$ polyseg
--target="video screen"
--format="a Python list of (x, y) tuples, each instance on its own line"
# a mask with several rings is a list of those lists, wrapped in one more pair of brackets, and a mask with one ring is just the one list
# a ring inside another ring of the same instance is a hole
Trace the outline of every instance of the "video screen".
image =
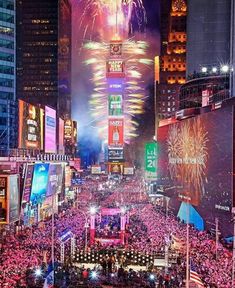
[(33, 174), (34, 168), (34, 164), (29, 164), (28, 162), (26, 169), (24, 180), (24, 184), (23, 193), (22, 202), (27, 203), (29, 203), (30, 199), (31, 190), (32, 184)]
[(49, 107), (45, 106), (45, 153), (56, 153), (57, 149), (56, 148), (56, 111), (53, 109)]
[(51, 163), (49, 169), (49, 178), (47, 190), (46, 197), (50, 196), (54, 194), (57, 194), (61, 193), (62, 186), (63, 172), (62, 165), (60, 164)]
[(19, 100), (19, 148), (32, 149), (36, 149), (43, 150), (43, 110), (40, 108), (33, 105), (27, 103), (21, 100)]
[(33, 179), (31, 191), (30, 202), (31, 200), (32, 205), (36, 205), (43, 202), (45, 199), (47, 190), (49, 171), (49, 163), (36, 163), (34, 167)]
[(219, 218), (221, 229), (224, 234), (230, 234), (231, 225), (227, 224), (231, 217), (232, 197), (232, 170), (233, 148), (233, 108), (229, 107), (211, 112), (173, 124), (158, 128), (158, 136), (159, 150), (157, 168), (158, 185), (164, 186), (165, 194), (171, 198), (170, 204), (177, 214), (181, 203), (186, 202), (190, 203), (204, 220), (206, 228), (214, 226), (215, 220), (215, 216)]

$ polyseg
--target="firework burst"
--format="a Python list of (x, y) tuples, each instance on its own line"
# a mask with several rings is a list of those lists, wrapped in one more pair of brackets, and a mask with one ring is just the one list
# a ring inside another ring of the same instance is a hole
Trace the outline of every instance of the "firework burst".
[(182, 122), (183, 123), (172, 125), (169, 131), (167, 145), (168, 143), (168, 149), (169, 167), (171, 178), (176, 180), (183, 185), (186, 194), (190, 194), (192, 200), (197, 204), (200, 199), (200, 195), (203, 190), (203, 180), (205, 176), (206, 166), (208, 158), (208, 153), (207, 144), (208, 142), (207, 133), (202, 122), (200, 118), (195, 118), (190, 120)]

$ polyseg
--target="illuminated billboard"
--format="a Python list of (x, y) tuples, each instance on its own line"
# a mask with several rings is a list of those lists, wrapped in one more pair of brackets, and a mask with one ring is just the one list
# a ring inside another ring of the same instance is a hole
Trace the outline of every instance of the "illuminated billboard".
[(110, 46), (110, 56), (121, 56), (122, 54), (122, 43), (119, 41), (111, 41)]
[(145, 176), (146, 180), (155, 180), (157, 176), (157, 147), (158, 147), (156, 142), (150, 142), (145, 144)]
[(91, 174), (101, 174), (102, 173), (101, 166), (95, 165), (94, 164), (91, 168)]
[(108, 78), (107, 81), (107, 86), (109, 93), (118, 94), (122, 94), (124, 90), (124, 79), (120, 78)]
[(64, 123), (64, 139), (72, 141), (73, 135), (73, 121), (70, 119), (66, 119)]
[(56, 111), (53, 109), (49, 107), (45, 106), (45, 153), (55, 153), (57, 152), (56, 145)]
[(24, 180), (23, 194), (22, 199), (22, 203), (29, 203), (30, 199), (31, 189), (33, 176), (34, 164), (31, 164), (27, 163), (25, 175)]
[(58, 148), (58, 153), (60, 154), (64, 154), (64, 120), (60, 118), (59, 119), (59, 126), (58, 133), (59, 131), (58, 140), (59, 145)]
[(47, 190), (46, 195), (47, 197), (52, 195), (61, 193), (62, 185), (63, 173), (63, 169), (61, 164), (57, 163), (51, 163), (49, 169), (49, 177)]
[(109, 78), (124, 78), (125, 76), (125, 65), (123, 60), (119, 59), (111, 59), (113, 60), (108, 60), (106, 64), (106, 77)]
[(63, 175), (65, 175), (64, 180), (65, 178), (65, 187), (68, 188), (71, 186), (71, 171), (70, 166), (65, 166), (65, 171), (64, 169), (65, 174)]
[(14, 174), (16, 175), (0, 175), (0, 224), (9, 224), (15, 222), (19, 220), (19, 206), (20, 202), (19, 195), (19, 186), (18, 175)]
[(126, 175), (134, 175), (134, 167), (124, 167), (124, 169), (123, 174)]
[(109, 116), (122, 116), (123, 114), (123, 102), (122, 95), (109, 95)]
[(159, 145), (157, 183), (164, 188), (164, 193), (171, 198), (170, 205), (178, 214), (182, 202), (187, 202), (194, 207), (204, 221), (207, 228), (214, 222), (215, 217), (219, 218), (220, 226), (224, 234), (228, 234), (231, 227), (228, 223), (231, 216), (233, 194), (232, 177), (233, 161), (233, 106), (207, 113), (169, 125), (163, 126), (158, 129), (158, 141)]
[(123, 162), (124, 160), (124, 152), (123, 148), (119, 148), (121, 149), (108, 149), (108, 161), (111, 162)]
[(19, 148), (30, 149), (36, 149), (43, 150), (43, 109), (27, 103), (21, 100), (19, 100)]
[(36, 163), (34, 167), (33, 179), (32, 184), (30, 199), (32, 205), (36, 205), (43, 202), (45, 199), (47, 190), (49, 171), (49, 163)]
[(111, 146), (117, 147), (118, 146), (123, 146), (124, 142), (124, 119), (116, 118), (110, 118), (112, 119), (108, 119), (108, 145)]

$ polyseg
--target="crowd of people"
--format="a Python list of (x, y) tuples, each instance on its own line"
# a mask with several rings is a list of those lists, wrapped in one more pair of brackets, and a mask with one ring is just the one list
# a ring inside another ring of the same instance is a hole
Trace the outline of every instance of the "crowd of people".
[[(166, 247), (172, 253), (174, 239), (186, 239), (186, 225), (170, 213), (166, 213), (149, 202), (145, 190), (144, 183), (138, 175), (127, 181), (120, 181), (116, 184), (91, 178), (82, 185), (76, 205), (70, 206), (55, 215), (55, 260), (60, 261), (60, 240), (64, 233), (69, 230), (75, 237), (78, 250), (84, 248), (85, 240), (85, 222), (89, 219), (87, 211), (90, 204), (94, 203), (103, 207), (118, 207), (125, 206), (129, 211), (129, 222), (126, 228), (126, 243), (119, 248), (142, 253), (149, 255), (165, 255)], [(24, 228), (17, 233), (7, 232), (1, 241), (0, 274), (0, 287), (6, 288), (23, 287), (31, 287), (27, 281), (31, 280), (30, 284), (35, 280), (32, 275), (37, 268), (50, 262), (51, 258), (51, 246), (52, 224), (51, 218), (32, 226)], [(96, 287), (107, 282), (115, 287), (151, 287), (157, 283), (158, 287), (183, 287), (185, 279), (186, 263), (186, 244), (178, 252), (180, 259), (165, 270), (157, 269), (152, 264), (151, 271), (136, 271), (131, 270), (123, 264), (111, 265), (111, 269), (107, 260), (106, 268), (103, 261), (97, 263), (100, 268), (96, 268), (96, 279), (88, 278), (93, 272), (83, 268), (72, 266), (57, 271), (58, 277), (61, 281), (58, 287), (74, 287), (72, 283), (82, 281), (87, 283), (88, 287)], [(206, 232), (198, 232), (191, 224), (189, 228), (190, 248), (190, 259), (193, 263), (199, 276), (207, 288), (231, 288), (232, 262), (232, 252), (227, 249), (220, 243), (217, 247), (214, 238)], [(111, 224), (113, 230), (118, 229), (117, 219), (110, 220), (105, 218), (99, 227), (103, 229)], [(59, 277), (62, 271), (67, 271), (66, 277)], [(31, 279), (27, 274), (31, 270)], [(103, 249), (99, 246), (92, 249)], [(86, 274), (88, 279), (83, 279)]]

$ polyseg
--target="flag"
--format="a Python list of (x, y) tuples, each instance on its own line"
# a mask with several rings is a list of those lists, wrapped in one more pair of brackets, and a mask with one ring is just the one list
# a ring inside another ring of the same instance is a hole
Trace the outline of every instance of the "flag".
[(191, 262), (190, 267), (190, 280), (194, 282), (200, 287), (204, 287), (204, 285), (201, 279), (200, 278), (199, 274), (197, 273), (193, 264)]

